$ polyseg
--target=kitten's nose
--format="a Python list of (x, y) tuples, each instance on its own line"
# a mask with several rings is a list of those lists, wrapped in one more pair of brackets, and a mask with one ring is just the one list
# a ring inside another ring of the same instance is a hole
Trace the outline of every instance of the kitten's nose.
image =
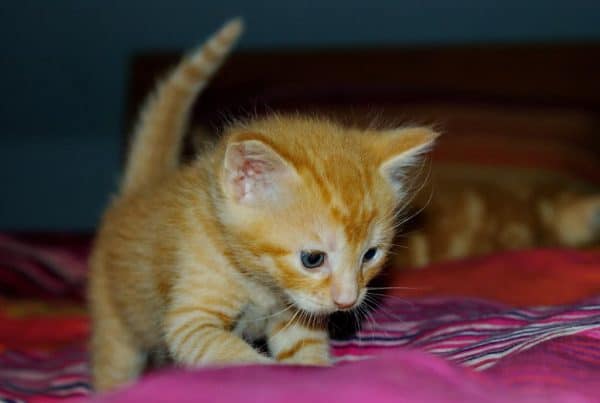
[(337, 297), (339, 298), (334, 298), (333, 301), (335, 304), (339, 309), (347, 309), (353, 307), (356, 302), (356, 296), (348, 295), (341, 295)]
[(338, 273), (334, 273), (334, 277), (332, 283), (331, 294), (332, 300), (339, 309), (347, 309), (353, 307), (358, 298), (358, 286), (354, 277), (355, 275), (351, 270), (346, 272)]
[(334, 301), (335, 305), (340, 309), (346, 309), (350, 308), (354, 305), (355, 301), (349, 302), (344, 302)]

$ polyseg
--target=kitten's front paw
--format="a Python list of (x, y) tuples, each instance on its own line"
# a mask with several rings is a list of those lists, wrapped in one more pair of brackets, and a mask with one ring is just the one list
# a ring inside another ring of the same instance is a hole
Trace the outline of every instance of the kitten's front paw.
[(238, 357), (234, 357), (231, 361), (235, 364), (242, 365), (251, 365), (255, 364), (260, 365), (268, 365), (277, 364), (277, 361), (273, 358), (253, 350), (249, 350), (247, 354), (239, 355)]
[(333, 365), (333, 361), (328, 357), (324, 357), (326, 358), (319, 358), (313, 359), (303, 363), (305, 365), (317, 366), (328, 367)]
[(261, 354), (261, 356), (257, 362), (256, 362), (257, 364), (266, 365), (271, 365), (279, 363), (272, 357), (265, 356)]
[(276, 346), (279, 348), (270, 348), (273, 355), (278, 362), (285, 364), (292, 364), (314, 366), (330, 366), (332, 363), (330, 352), (329, 342), (325, 335), (321, 338), (313, 337), (305, 337), (291, 343), (288, 342), (282, 345)]
[(333, 362), (328, 354), (298, 354), (291, 357), (280, 359), (279, 362), (283, 364), (303, 365), (310, 366), (322, 366), (324, 367), (333, 365)]

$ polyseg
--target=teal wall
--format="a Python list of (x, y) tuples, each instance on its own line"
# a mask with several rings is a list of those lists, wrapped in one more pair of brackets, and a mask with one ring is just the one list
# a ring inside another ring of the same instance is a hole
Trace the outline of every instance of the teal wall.
[(118, 179), (120, 135), (128, 58), (134, 50), (164, 48), (187, 48), (205, 37), (229, 16), (241, 15), (246, 19), (248, 30), (241, 47), (265, 47), (338, 46), (396, 44), (600, 40), (600, 1), (516, 1), (463, 0), (445, 1), (342, 0), (300, 1), (271, 0), (265, 1), (221, 0), (217, 2), (184, 0), (162, 1), (153, 0), (137, 1), (63, 0), (5, 1), (0, 4), (0, 86), (2, 93), (0, 108), (0, 229), (88, 229), (93, 227)]

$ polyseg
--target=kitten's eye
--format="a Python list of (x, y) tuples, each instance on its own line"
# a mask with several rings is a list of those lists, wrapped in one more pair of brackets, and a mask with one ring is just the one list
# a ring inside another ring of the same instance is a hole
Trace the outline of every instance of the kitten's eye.
[(373, 247), (373, 248), (368, 249), (364, 254), (362, 259), (363, 263), (367, 262), (373, 259), (375, 256), (377, 252), (377, 248)]
[(307, 268), (315, 268), (321, 266), (324, 262), (326, 255), (324, 252), (318, 251), (301, 251), (301, 260), (303, 265)]

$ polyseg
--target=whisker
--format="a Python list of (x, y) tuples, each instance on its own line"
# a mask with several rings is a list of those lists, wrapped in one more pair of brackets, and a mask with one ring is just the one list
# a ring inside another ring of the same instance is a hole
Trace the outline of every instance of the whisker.
[[(361, 305), (358, 305), (355, 309), (355, 310), (358, 314), (359, 317), (366, 318), (365, 313)], [(368, 322), (368, 326), (371, 326), (370, 322), (369, 324)]]
[(387, 286), (385, 287), (367, 287), (367, 291), (374, 290), (430, 290), (433, 288), (429, 287), (416, 287), (396, 286)]
[[(365, 310), (365, 315), (366, 313), (367, 319), (371, 325), (371, 330), (374, 331), (377, 326), (377, 322), (373, 316), (372, 313), (367, 310)], [(366, 304), (369, 309), (373, 310), (377, 309), (377, 307), (374, 302), (370, 301), (366, 301)], [(384, 330), (384, 334), (387, 338), (389, 335), (385, 329)]]
[[(409, 239), (411, 236), (419, 234), (422, 231), (420, 229), (416, 229), (412, 230), (395, 234), (396, 237), (404, 238), (405, 239)], [(396, 229), (400, 226), (396, 226), (394, 228)]]
[(242, 319), (241, 318), (240, 323), (247, 323), (254, 322), (271, 318), (278, 316), (289, 310), (293, 308), (293, 305), (289, 304), (286, 308), (275, 313), (261, 317), (250, 319)]
[(406, 297), (390, 294), (378, 293), (370, 292), (369, 295), (373, 297), (381, 297), (385, 299), (391, 299), (398, 300), (403, 302), (408, 303), (408, 301), (406, 301)]
[[(372, 299), (375, 297), (381, 297), (385, 299), (391, 299), (396, 300), (403, 303), (403, 304), (411, 306), (414, 306), (414, 303), (410, 301), (406, 300), (406, 298), (400, 296), (392, 295), (377, 293), (369, 293), (368, 296)], [(379, 304), (377, 308), (381, 308), (383, 304)]]
[(298, 316), (302, 311), (300, 310), (296, 310), (296, 311), (289, 321), (288, 321), (284, 327), (271, 336), (271, 338), (273, 338), (277, 336), (281, 333), (287, 330), (295, 321)]
[[(373, 317), (370, 311), (364, 307), (360, 307), (366, 318), (371, 328), (371, 331), (375, 331), (374, 330), (376, 326), (376, 322)], [(366, 308), (369, 308), (369, 306), (370, 305), (366, 304), (367, 306)]]
[(354, 319), (355, 334), (359, 341), (362, 341), (361, 334), (360, 336), (361, 329), (361, 325), (360, 327), (361, 322), (355, 310), (350, 311), (352, 312)]
[(400, 220), (397, 225), (400, 227), (420, 214), (429, 206), (433, 197), (434, 191), (432, 190), (429, 195), (427, 200), (425, 204), (418, 209), (412, 214)]
[(378, 312), (383, 313), (385, 316), (391, 319), (397, 320), (402, 319), (402, 318), (386, 309), (384, 306), (380, 305), (376, 307), (377, 311)]
[[(428, 171), (427, 175), (425, 179), (417, 190), (418, 191), (413, 192), (409, 200), (405, 202), (404, 207), (400, 209), (396, 212), (396, 217), (401, 216), (408, 207), (413, 205), (412, 203), (416, 197), (423, 189), (430, 179), (432, 170), (432, 164), (428, 164)], [(397, 229), (420, 214), (428, 207), (432, 200), (435, 192), (434, 185), (433, 183), (428, 198), (424, 205), (422, 206), (409, 216), (399, 220), (395, 225), (395, 229)]]
[(415, 192), (413, 188), (411, 191), (413, 192), (413, 196), (409, 201), (411, 204), (414, 199), (421, 191), (424, 187), (429, 181), (431, 177), (433, 164), (431, 162), (430, 158), (426, 157), (420, 167), (420, 169), (417, 175), (415, 175), (415, 178), (419, 178), (423, 172), (423, 167), (427, 166), (428, 171), (424, 179), (418, 189)]

